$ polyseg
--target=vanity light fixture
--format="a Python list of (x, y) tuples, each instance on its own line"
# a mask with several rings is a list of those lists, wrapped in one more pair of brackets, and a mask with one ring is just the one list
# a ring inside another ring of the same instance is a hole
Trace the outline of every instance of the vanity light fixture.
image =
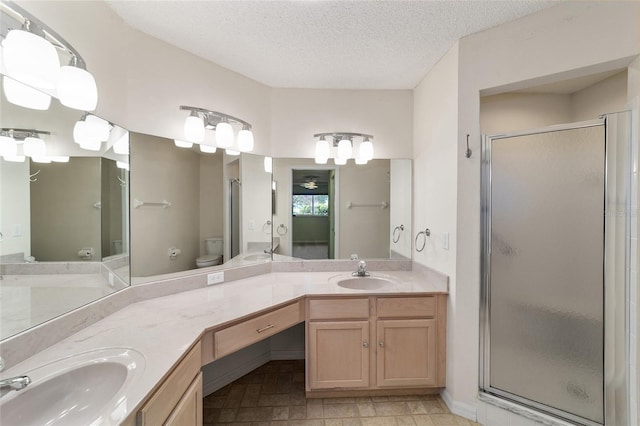
[(27, 108), (38, 110), (48, 110), (51, 102), (51, 96), (6, 76), (3, 76), (3, 88), (6, 99), (12, 104)]
[[(186, 141), (196, 143), (202, 144), (205, 138), (205, 130), (214, 130), (215, 134), (216, 146), (227, 149), (227, 155), (240, 155), (234, 152), (251, 152), (254, 148), (254, 138), (251, 124), (241, 119), (220, 112), (212, 111), (197, 107), (183, 106), (179, 106), (180, 110), (190, 111), (190, 115), (186, 118), (184, 130)], [(234, 125), (240, 128), (237, 134), (237, 138), (234, 145)], [(216, 152), (211, 148), (201, 148), (202, 152)]]
[(359, 133), (345, 132), (329, 132), (315, 134), (313, 138), (320, 138), (316, 143), (314, 156), (316, 164), (326, 164), (331, 155), (331, 147), (336, 148), (334, 158), (335, 165), (345, 165), (349, 159), (354, 157), (354, 144), (358, 137), (362, 139), (358, 146), (358, 153), (355, 159), (357, 164), (361, 165), (366, 163), (373, 158), (373, 145), (371, 141), (373, 135)]
[[(50, 132), (32, 129), (25, 129), (3, 128), (0, 130), (2, 155), (5, 160), (10, 161), (25, 161), (19, 159), (22, 157), (43, 158), (46, 154), (46, 143), (38, 136), (43, 135), (50, 135)], [(17, 144), (22, 144), (22, 156), (17, 154)]]
[(174, 139), (174, 143), (176, 147), (185, 148), (191, 148), (193, 145), (193, 143), (177, 139)]
[(204, 153), (214, 153), (217, 151), (217, 147), (216, 146), (203, 143), (202, 143), (200, 144), (199, 145), (200, 151)]
[(91, 114), (85, 113), (74, 126), (73, 135), (74, 140), (81, 148), (92, 151), (99, 151), (103, 142), (107, 141), (109, 138), (111, 130), (113, 127), (109, 122), (101, 118)]
[(225, 149), (225, 153), (230, 156), (238, 156), (240, 155), (240, 151), (233, 150), (229, 149)]
[(122, 155), (130, 155), (129, 131), (125, 130), (122, 135), (117, 139), (113, 145), (113, 149), (114, 153)]
[[(2, 56), (7, 76), (25, 85), (46, 91), (47, 96), (52, 95), (57, 96), (62, 104), (68, 107), (81, 110), (94, 111), (97, 105), (98, 97), (96, 82), (94, 78), (86, 69), (86, 64), (78, 52), (67, 41), (46, 25), (13, 2), (4, 0), (0, 5), (2, 13), (20, 25), (22, 29), (10, 29), (4, 36)], [(64, 54), (63, 58), (68, 60), (68, 64), (61, 67), (59, 53)], [(24, 99), (18, 105), (29, 107)], [(15, 98), (6, 97), (14, 104)], [(5, 83), (9, 79), (4, 78)]]
[(120, 161), (116, 161), (116, 166), (121, 169), (123, 169), (129, 171), (129, 164), (125, 162)]

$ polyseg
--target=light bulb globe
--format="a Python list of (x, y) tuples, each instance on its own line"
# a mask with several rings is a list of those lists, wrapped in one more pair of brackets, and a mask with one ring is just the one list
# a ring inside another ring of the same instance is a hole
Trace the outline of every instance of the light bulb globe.
[(7, 157), (12, 157), (17, 155), (17, 143), (13, 137), (7, 136), (0, 136), (0, 156)]
[(274, 158), (266, 156), (263, 161), (264, 165), (264, 169), (266, 173), (272, 173), (273, 171), (273, 159)]
[(238, 134), (237, 139), (238, 149), (243, 152), (248, 152), (253, 151), (254, 147), (254, 139), (252, 131), (248, 129), (242, 129)]
[(26, 85), (6, 76), (3, 76), (3, 88), (5, 96), (10, 103), (23, 107), (38, 110), (48, 110), (51, 102), (51, 96), (47, 94)]
[(204, 122), (202, 118), (196, 115), (192, 115), (187, 117), (185, 121), (184, 128), (185, 140), (189, 142), (195, 143), (199, 143), (203, 141), (205, 137), (205, 131)]
[(70, 108), (85, 111), (93, 111), (97, 108), (98, 95), (96, 83), (94, 77), (86, 70), (73, 66), (62, 66), (60, 70), (57, 89), (58, 98), (62, 104)]
[(44, 157), (46, 154), (46, 146), (43, 140), (36, 137), (27, 137), (24, 141), (23, 148), (23, 152), (25, 156), (32, 157)]
[(56, 87), (60, 68), (59, 58), (55, 47), (44, 38), (25, 30), (10, 30), (3, 42), (3, 60), (7, 75), (27, 85), (37, 88), (51, 90)]
[(372, 142), (367, 139), (361, 143), (359, 147), (359, 153), (358, 157), (363, 158), (361, 159), (369, 160), (373, 159), (373, 146)]
[(233, 144), (234, 135), (232, 126), (226, 122), (221, 122), (216, 125), (215, 131), (216, 143), (218, 147), (225, 148), (231, 147)]
[(174, 143), (176, 147), (183, 148), (190, 148), (194, 145), (192, 144), (194, 143), (190, 142), (177, 139), (174, 139)]
[(338, 145), (338, 157), (346, 159), (350, 158), (352, 155), (352, 145), (350, 140), (346, 139), (341, 139)]
[(217, 147), (212, 145), (201, 143), (199, 146), (201, 152), (206, 153), (214, 153), (217, 151)]

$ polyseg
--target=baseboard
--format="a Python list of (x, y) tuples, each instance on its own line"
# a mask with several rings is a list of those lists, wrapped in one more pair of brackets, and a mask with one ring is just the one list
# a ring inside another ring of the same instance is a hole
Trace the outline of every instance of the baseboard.
[(444, 389), (440, 394), (443, 400), (451, 412), (459, 416), (464, 417), (475, 422), (477, 418), (477, 409), (475, 405), (468, 404), (457, 401), (453, 399), (447, 389)]
[(203, 385), (203, 395), (206, 396), (247, 374), (271, 360), (270, 352), (268, 351), (260, 354), (254, 357), (232, 369), (228, 370), (223, 374), (219, 375), (205, 375)]

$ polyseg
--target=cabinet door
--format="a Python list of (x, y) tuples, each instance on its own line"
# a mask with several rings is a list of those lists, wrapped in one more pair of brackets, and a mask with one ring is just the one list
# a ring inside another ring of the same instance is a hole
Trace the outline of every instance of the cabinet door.
[(203, 426), (202, 402), (203, 398), (202, 389), (202, 373), (201, 371), (186, 391), (165, 423), (166, 426)]
[(419, 386), (436, 386), (436, 319), (416, 319), (414, 320), (377, 320), (377, 386), (382, 387)]
[(308, 380), (310, 389), (355, 388), (369, 387), (369, 321), (344, 321), (342, 322), (309, 322)]

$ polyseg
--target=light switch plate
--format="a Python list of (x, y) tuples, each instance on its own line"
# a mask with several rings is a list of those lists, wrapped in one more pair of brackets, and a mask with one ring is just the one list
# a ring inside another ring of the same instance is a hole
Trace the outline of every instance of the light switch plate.
[(212, 273), (207, 275), (207, 285), (210, 285), (224, 282), (224, 272), (215, 272), (217, 273)]
[(444, 233), (442, 236), (442, 248), (445, 250), (449, 250), (449, 233)]

